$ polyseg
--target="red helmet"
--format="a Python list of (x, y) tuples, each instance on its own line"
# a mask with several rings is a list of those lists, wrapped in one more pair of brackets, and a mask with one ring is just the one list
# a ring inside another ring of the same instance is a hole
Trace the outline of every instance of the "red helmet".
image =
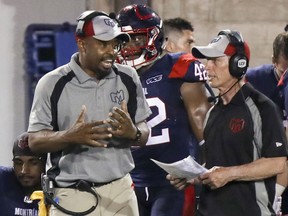
[(155, 61), (162, 52), (162, 45), (164, 40), (162, 19), (160, 18), (158, 14), (149, 7), (144, 5), (133, 4), (125, 7), (118, 13), (117, 18), (120, 24), (122, 31), (128, 33), (131, 37), (131, 41), (133, 36), (140, 35), (146, 35), (146, 39), (145, 43), (139, 46), (130, 47), (125, 45), (121, 50), (120, 55), (121, 60), (128, 65), (135, 67), (137, 70), (143, 66), (148, 65)]

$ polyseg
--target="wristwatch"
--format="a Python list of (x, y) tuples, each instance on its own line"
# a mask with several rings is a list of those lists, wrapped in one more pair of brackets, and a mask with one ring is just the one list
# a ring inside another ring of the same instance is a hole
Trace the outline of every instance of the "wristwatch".
[(135, 141), (139, 142), (141, 138), (142, 133), (138, 127), (136, 126), (135, 125), (137, 132), (136, 130), (136, 134)]

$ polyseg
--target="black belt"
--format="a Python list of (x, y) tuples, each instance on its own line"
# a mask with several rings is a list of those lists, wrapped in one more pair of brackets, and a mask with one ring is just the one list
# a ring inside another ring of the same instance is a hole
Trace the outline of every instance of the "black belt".
[(95, 187), (100, 187), (111, 183), (120, 179), (120, 178), (107, 182), (102, 182), (100, 183), (87, 181), (85, 180), (81, 180), (72, 185), (65, 187), (66, 188), (79, 189), (79, 185), (81, 187), (79, 183), (81, 182), (85, 182), (90, 188)]

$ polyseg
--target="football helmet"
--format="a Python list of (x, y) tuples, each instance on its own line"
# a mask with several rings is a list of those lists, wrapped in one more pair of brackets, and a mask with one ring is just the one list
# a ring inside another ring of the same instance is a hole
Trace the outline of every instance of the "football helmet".
[[(120, 57), (119, 62), (132, 66), (137, 69), (150, 64), (156, 60), (158, 56), (162, 53), (162, 45), (164, 40), (163, 31), (163, 24), (162, 20), (156, 12), (149, 7), (145, 5), (141, 5), (133, 4), (121, 9), (117, 16), (117, 20), (119, 21), (122, 31), (128, 33), (131, 38), (131, 42), (124, 45), (120, 52)], [(142, 35), (142, 43), (137, 43), (141, 37)], [(133, 45), (133, 41), (137, 41)]]

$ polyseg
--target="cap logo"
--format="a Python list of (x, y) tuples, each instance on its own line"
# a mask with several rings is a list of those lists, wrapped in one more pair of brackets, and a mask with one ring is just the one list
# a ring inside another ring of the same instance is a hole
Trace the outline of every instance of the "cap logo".
[(111, 26), (113, 28), (115, 25), (114, 21), (110, 19), (104, 19), (104, 21), (107, 26)]
[(245, 68), (247, 63), (248, 62), (244, 59), (240, 59), (238, 62), (238, 68)]
[(219, 35), (218, 37), (213, 39), (210, 43), (214, 43), (218, 42), (221, 38)]
[(18, 147), (22, 149), (24, 149), (29, 147), (28, 144), (28, 139), (20, 139), (18, 143)]

